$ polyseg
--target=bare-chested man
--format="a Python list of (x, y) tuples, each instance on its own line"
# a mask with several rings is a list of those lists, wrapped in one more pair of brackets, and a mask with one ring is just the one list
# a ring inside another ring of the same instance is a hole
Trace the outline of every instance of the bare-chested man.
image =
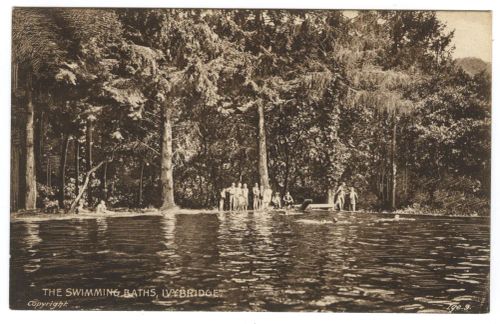
[(239, 182), (235, 189), (235, 210), (239, 210), (238, 211), (242, 209), (243, 197), (242, 186), (241, 182)]
[(293, 207), (293, 205), (294, 201), (292, 196), (291, 196), (290, 192), (287, 191), (284, 197), (283, 198), (284, 203), (285, 207), (285, 208), (289, 209)]
[(264, 189), (263, 198), (263, 209), (267, 209), (269, 206), (271, 202), (272, 198), (272, 194), (273, 192), (271, 188), (266, 188)]
[(350, 210), (352, 211), (356, 211), (356, 204), (358, 199), (358, 195), (354, 188), (355, 187), (351, 187), (350, 189), (349, 196)]
[(255, 183), (254, 187), (252, 188), (253, 198), (253, 210), (260, 210), (261, 200), (260, 194), (261, 195), (258, 183)]
[(337, 200), (336, 205), (340, 206), (339, 207), (339, 210), (342, 211), (344, 207), (346, 190), (346, 186), (345, 182), (342, 182), (339, 186), (336, 192), (337, 196)]
[(226, 188), (223, 188), (220, 193), (219, 207), (219, 211), (224, 211), (224, 207), (226, 196)]
[(232, 183), (230, 188), (228, 188), (229, 196), (229, 208), (231, 211), (235, 210), (235, 198), (236, 190), (235, 183)]
[(241, 205), (242, 210), (247, 211), (248, 207), (249, 195), (249, 190), (246, 183), (244, 185), (243, 183)]

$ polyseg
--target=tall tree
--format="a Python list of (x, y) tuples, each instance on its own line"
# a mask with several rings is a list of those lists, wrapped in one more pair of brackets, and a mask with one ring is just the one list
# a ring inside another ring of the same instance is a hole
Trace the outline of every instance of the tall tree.
[(264, 107), (262, 104), (258, 104), (257, 108), (258, 110), (258, 152), (259, 157), (258, 164), (259, 168), (260, 184), (265, 188), (269, 188), (269, 178), (267, 160), (268, 162), (267, 155), (267, 146), (266, 139), (265, 120)]
[(24, 171), (25, 181), (24, 209), (32, 209), (36, 208), (36, 186), (35, 163), (34, 140), (35, 93), (39, 88), (39, 78), (43, 78), (44, 73), (48, 72), (52, 72), (58, 55), (60, 54), (60, 49), (57, 44), (58, 39), (54, 34), (55, 26), (52, 20), (48, 18), (45, 12), (31, 9), (17, 8), (13, 10), (12, 44), (13, 63), (16, 67), (16, 83), (23, 86), (13, 88), (18, 91), (24, 91), (26, 112), (25, 125), (25, 167)]

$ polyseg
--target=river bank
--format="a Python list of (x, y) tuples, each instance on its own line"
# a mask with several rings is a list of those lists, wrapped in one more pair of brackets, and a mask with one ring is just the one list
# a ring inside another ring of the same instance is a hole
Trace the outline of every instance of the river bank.
[(117, 209), (115, 210), (111, 209), (104, 213), (99, 213), (92, 211), (77, 213), (65, 213), (61, 212), (57, 213), (47, 213), (40, 210), (24, 211), (20, 211), (11, 213), (11, 221), (38, 220), (76, 219), (90, 219), (107, 217), (127, 217), (150, 216), (164, 215), (185, 214), (203, 214), (218, 213), (218, 210), (188, 209), (184, 209), (176, 208), (164, 211), (159, 209), (151, 208), (146, 209)]
[[(41, 220), (74, 219), (90, 219), (108, 217), (133, 217), (146, 216), (169, 215), (179, 214), (182, 215), (209, 214), (217, 214), (222, 213), (215, 209), (187, 209), (175, 208), (168, 211), (152, 208), (146, 209), (122, 209), (110, 210), (105, 213), (99, 213), (90, 211), (83, 213), (47, 213), (40, 210), (24, 211), (12, 212), (10, 215), (12, 222), (18, 221)], [(418, 211), (411, 209), (403, 209), (392, 212), (386, 211), (358, 210), (358, 211), (326, 211), (324, 212), (352, 214), (374, 214), (384, 216), (391, 216), (400, 215), (416, 217), (469, 217), (489, 217), (489, 215), (451, 215), (442, 213)], [(238, 212), (224, 211), (223, 213), (233, 214), (254, 213), (253, 209), (245, 212)], [(270, 210), (267, 212), (280, 212), (277, 210)]]

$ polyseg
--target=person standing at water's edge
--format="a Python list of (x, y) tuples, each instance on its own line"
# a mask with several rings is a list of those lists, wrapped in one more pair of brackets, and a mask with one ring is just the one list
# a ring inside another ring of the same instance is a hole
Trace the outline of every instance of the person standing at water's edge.
[(265, 209), (265, 204), (264, 200), (265, 196), (265, 189), (263, 185), (261, 185), (260, 188), (259, 202), (260, 204), (259, 209)]
[(242, 186), (241, 182), (239, 182), (235, 190), (235, 209), (239, 211), (240, 210), (242, 209), (243, 195)]
[(253, 210), (259, 210), (260, 208), (260, 190), (257, 182), (255, 184), (252, 190), (253, 196)]
[(281, 209), (281, 199), (280, 195), (278, 191), (276, 191), (274, 196), (272, 198), (272, 204), (274, 209)]
[(236, 190), (235, 183), (233, 182), (228, 190), (229, 194), (229, 210), (233, 211), (234, 209), (235, 211), (235, 198)]
[(350, 206), (350, 210), (352, 211), (356, 211), (356, 204), (358, 199), (358, 195), (355, 190), (354, 187), (350, 187), (349, 197), (350, 201), (349, 200)]
[(272, 197), (272, 194), (273, 192), (271, 188), (266, 188), (264, 192), (263, 199), (263, 205), (264, 209), (267, 209), (271, 203), (273, 195)]
[(337, 200), (336, 205), (340, 206), (339, 207), (339, 209), (341, 212), (344, 208), (345, 198), (346, 190), (345, 186), (346, 186), (345, 182), (342, 182), (339, 186), (336, 192), (337, 196)]
[(226, 195), (226, 188), (223, 188), (220, 193), (219, 207), (219, 211), (224, 211), (224, 207)]
[(242, 210), (247, 211), (248, 207), (249, 197), (249, 190), (246, 183), (244, 185), (243, 183), (242, 194), (242, 205), (241, 203)]

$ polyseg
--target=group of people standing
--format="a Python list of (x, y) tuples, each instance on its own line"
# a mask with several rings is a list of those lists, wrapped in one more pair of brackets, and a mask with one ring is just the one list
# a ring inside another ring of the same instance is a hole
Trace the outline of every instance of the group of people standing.
[[(278, 191), (274, 192), (271, 188), (266, 188), (255, 183), (254, 187), (250, 191), (246, 183), (242, 184), (241, 182), (237, 184), (232, 183), (230, 187), (222, 189), (220, 193), (219, 207), (219, 211), (229, 210), (230, 211), (247, 211), (250, 206), (250, 194), (251, 194), (253, 210), (266, 210), (271, 207), (272, 209), (291, 208), (295, 201), (288, 191), (282, 198)], [(338, 187), (335, 192), (333, 209), (341, 211), (347, 206), (349, 211), (356, 211), (356, 207), (358, 199), (358, 195), (354, 187), (348, 187), (344, 181)]]
[(354, 187), (347, 187), (345, 182), (342, 182), (337, 189), (335, 193), (335, 197), (334, 210), (338, 209), (340, 211), (344, 210), (346, 203), (350, 211), (356, 211), (356, 206), (358, 199), (358, 195)]
[[(244, 211), (248, 210), (250, 202), (250, 191), (246, 184), (238, 183), (239, 184), (232, 183), (230, 187), (222, 189), (220, 194), (219, 207), (220, 211), (226, 210), (235, 211)], [(272, 188), (266, 188), (261, 185), (260, 188), (257, 182), (254, 186), (252, 189), (253, 210), (264, 210), (269, 208), (270, 206), (277, 209), (282, 208), (282, 200), (278, 191), (273, 194)], [(283, 198), (283, 202), (285, 207), (291, 206), (295, 202), (288, 191)]]

